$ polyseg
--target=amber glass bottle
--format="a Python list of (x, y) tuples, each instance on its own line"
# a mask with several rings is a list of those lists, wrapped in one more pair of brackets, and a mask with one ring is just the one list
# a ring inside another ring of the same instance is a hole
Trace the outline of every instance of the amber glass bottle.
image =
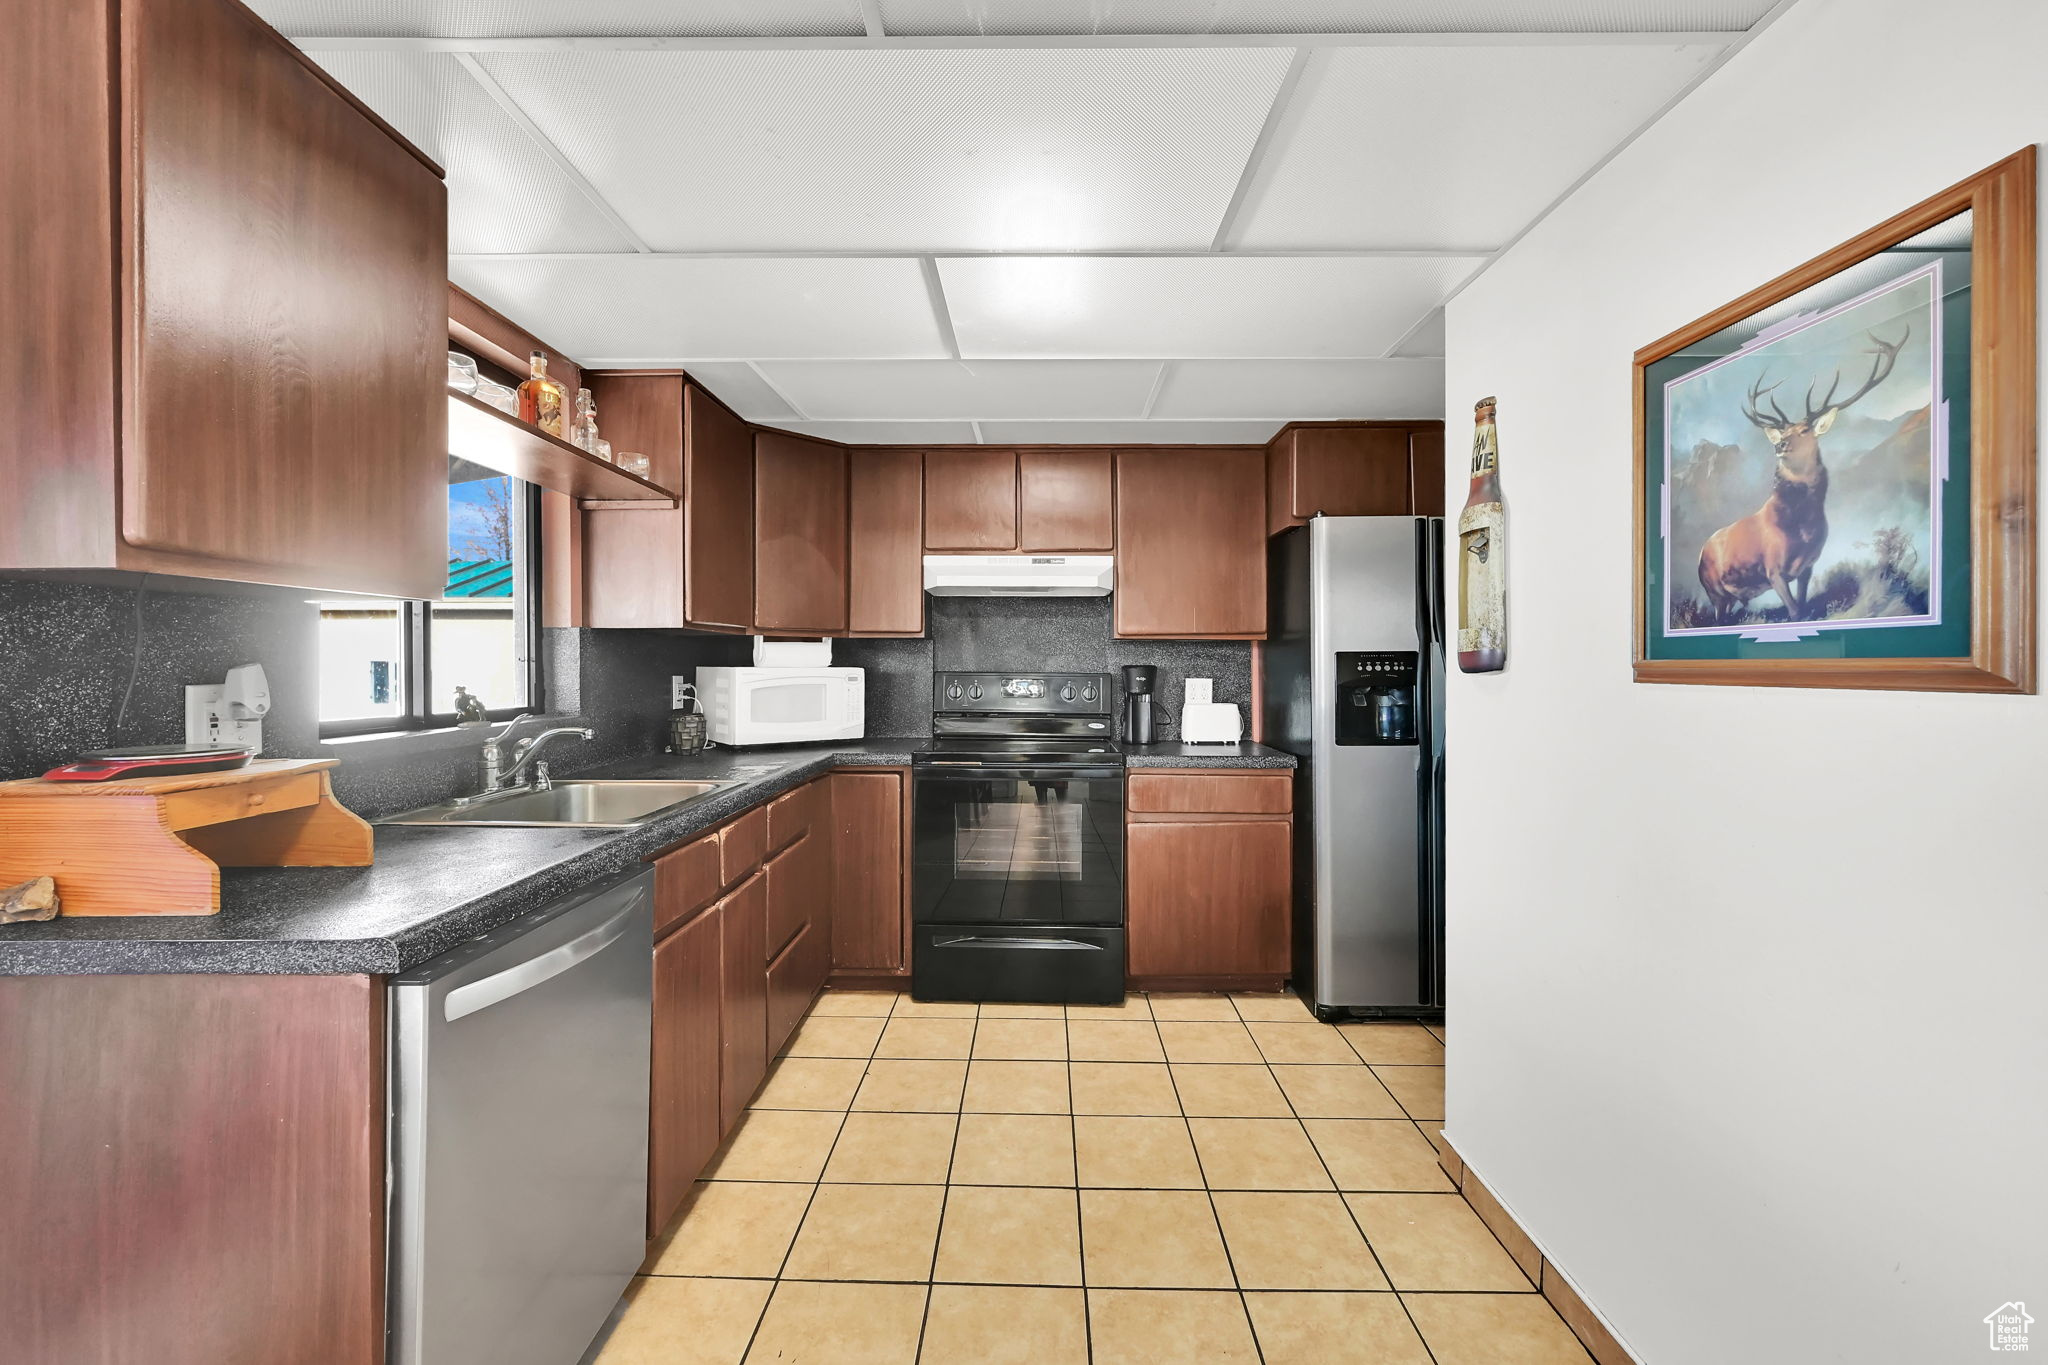
[(1498, 449), (1494, 398), (1488, 397), (1475, 404), (1475, 427), (1468, 499), (1458, 519), (1459, 570), (1457, 576), (1460, 588), (1457, 645), (1459, 668), (1468, 673), (1499, 671), (1505, 666), (1505, 599), (1504, 510), (1498, 479)]
[(547, 354), (537, 349), (530, 354), (531, 377), (518, 388), (519, 413), (522, 420), (553, 436), (566, 439), (565, 413), (567, 397), (565, 387), (547, 375)]

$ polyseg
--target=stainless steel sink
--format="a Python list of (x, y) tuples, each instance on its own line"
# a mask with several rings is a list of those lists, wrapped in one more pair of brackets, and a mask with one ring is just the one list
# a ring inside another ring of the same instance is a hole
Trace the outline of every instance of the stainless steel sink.
[(671, 809), (736, 784), (730, 781), (632, 780), (558, 781), (548, 789), (524, 789), (463, 803), (452, 803), (420, 809), (378, 822), (389, 825), (498, 826), (555, 826), (601, 828), (631, 828)]

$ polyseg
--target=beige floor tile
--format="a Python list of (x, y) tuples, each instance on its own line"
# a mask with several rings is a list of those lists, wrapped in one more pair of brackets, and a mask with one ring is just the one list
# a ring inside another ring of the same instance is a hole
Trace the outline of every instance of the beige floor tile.
[(845, 1110), (860, 1084), (867, 1063), (864, 1059), (786, 1056), (774, 1065), (763, 1088), (754, 1098), (750, 1107), (759, 1109)]
[(809, 1012), (813, 1017), (888, 1017), (899, 998), (908, 999), (893, 991), (827, 990), (820, 995)]
[(1165, 1065), (1159, 1063), (1075, 1062), (1069, 1067), (1074, 1110), (1077, 1114), (1143, 1116), (1172, 1116), (1181, 1112), (1174, 1085)]
[(1154, 1018), (1161, 1021), (1202, 1022), (1239, 1022), (1239, 1016), (1229, 997), (1219, 993), (1155, 993), (1147, 994), (1147, 1003)]
[(975, 1114), (961, 1116), (950, 1179), (955, 1184), (990, 1186), (1073, 1186), (1076, 1178), (1071, 1119), (1065, 1115)]
[(651, 1274), (672, 1276), (774, 1277), (778, 1273), (811, 1197), (812, 1187), (806, 1184), (719, 1182), (699, 1182), (672, 1233), (650, 1269)]
[(919, 1365), (1088, 1365), (1085, 1295), (1081, 1289), (1068, 1288), (938, 1284), (932, 1288)]
[(834, 1112), (814, 1111), (749, 1110), (705, 1173), (707, 1179), (815, 1183), (833, 1146), (844, 1116)]
[(979, 1060), (970, 1063), (963, 1105), (970, 1112), (1023, 1113), (1068, 1113), (1070, 1104), (1068, 1068), (1064, 1062), (999, 1061)]
[(1259, 1357), (1240, 1296), (1236, 1292), (1090, 1289), (1088, 1299), (1094, 1365), (1257, 1365)]
[(1264, 1292), (1245, 1295), (1265, 1365), (1431, 1365), (1431, 1359), (1397, 1297), (1386, 1293), (1284, 1293)]
[(928, 1282), (945, 1194), (942, 1185), (823, 1185), (818, 1186), (782, 1274), (789, 1279)]
[(1199, 1022), (1161, 1022), (1158, 1027), (1168, 1060), (1174, 1063), (1261, 1063), (1264, 1059), (1243, 1023)]
[(851, 1105), (856, 1111), (953, 1112), (960, 1108), (968, 1064), (965, 1060), (928, 1060), (878, 1059), (868, 1063), (866, 1074)]
[(1203, 1179), (1184, 1119), (1160, 1117), (1076, 1116), (1074, 1121), (1080, 1185), (1101, 1188), (1202, 1189)]
[(980, 1021), (973, 1038), (973, 1054), (974, 1059), (1023, 1060), (1066, 1060), (1066, 1023), (1062, 1018), (1037, 1019), (984, 1018)]
[(1372, 1067), (1376, 1076), (1401, 1104), (1409, 1117), (1418, 1120), (1444, 1120), (1444, 1067), (1392, 1065)]
[(1190, 1118), (1189, 1122), (1208, 1187), (1219, 1190), (1329, 1190), (1333, 1185), (1300, 1123), (1292, 1119)]
[(905, 994), (900, 997), (891, 1017), (921, 1019), (974, 1019), (978, 1013), (978, 1006), (972, 1002), (919, 1002)]
[(777, 1284), (746, 1359), (754, 1365), (906, 1365), (915, 1360), (927, 1293), (925, 1285), (896, 1284), (823, 1283), (785, 1280)]
[(1440, 1041), (1447, 1045), (1446, 1021), (1442, 1020), (1424, 1021), (1422, 1026)]
[(599, 1357), (599, 1365), (739, 1365), (773, 1284), (764, 1281), (736, 1279), (635, 1279), (625, 1294), (626, 1308)]
[(1389, 1286), (1339, 1195), (1333, 1193), (1225, 1192), (1213, 1194), (1215, 1210), (1221, 1224), (1239, 1285), (1246, 1289), (1385, 1291)]
[(1121, 1003), (1110, 1005), (1067, 1005), (1066, 1012), (1068, 1019), (1152, 1018), (1152, 1013), (1147, 998), (1142, 994), (1129, 994)]
[(1345, 1197), (1396, 1290), (1526, 1292), (1535, 1288), (1507, 1252), (1461, 1197), (1455, 1194), (1353, 1193)]
[(1334, 1027), (1317, 1023), (1253, 1022), (1247, 1026), (1264, 1057), (1270, 1063), (1308, 1065), (1362, 1065), (1357, 1055)]
[(1402, 1021), (1357, 1021), (1338, 1025), (1339, 1030), (1362, 1059), (1372, 1064), (1444, 1065), (1443, 1043), (1420, 1024)]
[(1087, 1189), (1080, 1192), (1085, 1280), (1090, 1286), (1132, 1288), (1235, 1288), (1232, 1270), (1206, 1191)]
[(875, 1051), (875, 1057), (890, 1059), (956, 1060), (968, 1058), (975, 1027), (974, 1019), (891, 1017)]
[(822, 1178), (829, 1182), (895, 1184), (943, 1184), (947, 1178), (957, 1118), (951, 1114), (860, 1112), (848, 1114)]
[(1230, 998), (1240, 1018), (1246, 1021), (1316, 1022), (1313, 1014), (1297, 995), (1286, 991), (1275, 993), (1233, 993)]
[(1447, 1192), (1456, 1189), (1439, 1163), (1437, 1151), (1412, 1123), (1404, 1120), (1317, 1120), (1304, 1120), (1306, 1130), (1341, 1191)]
[(1156, 1027), (1150, 1020), (1076, 1020), (1067, 1023), (1069, 1055), (1077, 1061), (1126, 1062), (1165, 1062)]
[(1521, 1294), (1424, 1294), (1400, 1295), (1439, 1365), (1590, 1365), (1591, 1357), (1550, 1305), (1541, 1296)]
[(1171, 1069), (1183, 1112), (1192, 1116), (1219, 1117), (1291, 1117), (1293, 1112), (1268, 1068), (1263, 1065), (1235, 1064), (1178, 1065)]
[(992, 1188), (957, 1185), (948, 1190), (935, 1274), (938, 1281), (961, 1283), (1076, 1285), (1081, 1283), (1078, 1211), (1074, 1189)]
[(784, 1050), (789, 1056), (840, 1058), (866, 1058), (873, 1053), (886, 1021), (880, 1018), (840, 1017), (823, 1016), (807, 1018), (801, 1025)]
[(1405, 1112), (1369, 1069), (1362, 1067), (1300, 1066), (1279, 1065), (1270, 1069), (1300, 1118), (1404, 1118)]
[(1020, 1019), (1053, 1019), (1065, 1017), (1066, 1006), (1059, 1004), (990, 1002), (981, 1004), (978, 1015), (983, 1019), (1001, 1018)]

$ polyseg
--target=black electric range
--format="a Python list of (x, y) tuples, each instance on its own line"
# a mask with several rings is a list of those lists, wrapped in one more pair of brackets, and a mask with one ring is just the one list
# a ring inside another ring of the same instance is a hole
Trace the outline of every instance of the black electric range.
[(944, 673), (934, 679), (933, 746), (913, 760), (913, 996), (918, 999), (1059, 1003), (1113, 1003), (1122, 999), (1125, 965), (1123, 882), (1123, 761), (1113, 742), (1107, 674)]

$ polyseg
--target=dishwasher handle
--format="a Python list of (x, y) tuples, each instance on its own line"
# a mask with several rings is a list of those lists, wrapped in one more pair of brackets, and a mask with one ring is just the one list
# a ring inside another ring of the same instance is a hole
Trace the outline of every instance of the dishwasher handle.
[(444, 1000), (444, 1019), (451, 1023), (518, 995), (572, 969), (616, 942), (625, 932), (640, 902), (636, 895), (624, 908), (602, 923), (570, 941), (479, 980), (450, 990)]

